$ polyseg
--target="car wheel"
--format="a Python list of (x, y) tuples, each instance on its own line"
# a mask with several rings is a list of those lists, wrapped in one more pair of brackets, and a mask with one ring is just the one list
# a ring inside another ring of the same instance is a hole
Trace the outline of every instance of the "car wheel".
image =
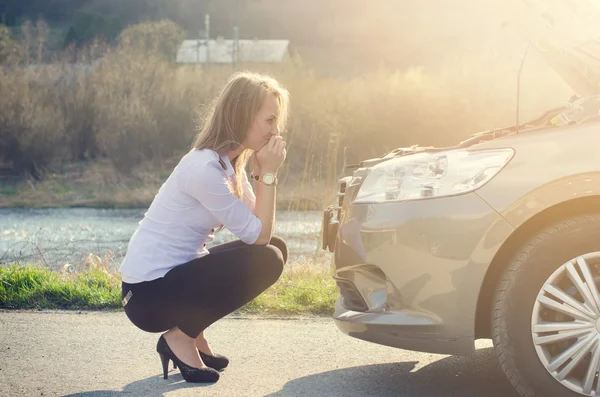
[(600, 396), (600, 298), (597, 285), (600, 280), (600, 214), (578, 216), (557, 222), (539, 232), (523, 245), (507, 266), (496, 289), (492, 309), (492, 337), (501, 368), (517, 391), (524, 397), (555, 397)]

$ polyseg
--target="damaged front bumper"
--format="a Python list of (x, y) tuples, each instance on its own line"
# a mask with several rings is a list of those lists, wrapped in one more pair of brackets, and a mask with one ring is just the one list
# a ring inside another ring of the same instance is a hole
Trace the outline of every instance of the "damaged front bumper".
[(474, 329), (477, 301), (486, 271), (494, 256), (512, 230), (511, 226), (475, 193), (452, 197), (389, 203), (351, 205), (354, 193), (347, 182), (341, 181), (340, 193), (345, 194), (346, 199), (324, 211), (322, 247), (334, 253), (332, 263), (335, 273), (334, 278), (340, 290), (333, 317), (339, 329), (350, 336), (385, 345), (411, 350), (445, 354), (468, 355), (474, 352)]

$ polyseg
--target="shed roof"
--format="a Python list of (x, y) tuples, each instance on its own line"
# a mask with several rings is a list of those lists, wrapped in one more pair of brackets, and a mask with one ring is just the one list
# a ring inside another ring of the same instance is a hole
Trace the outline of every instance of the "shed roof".
[[(250, 63), (279, 63), (283, 61), (288, 51), (289, 40), (238, 40), (238, 53), (237, 62)], [(176, 60), (177, 63), (207, 63), (207, 49), (205, 40), (184, 40), (177, 51)], [(209, 40), (208, 57), (210, 63), (224, 63), (229, 64), (234, 62), (234, 40), (217, 39), (219, 40)]]

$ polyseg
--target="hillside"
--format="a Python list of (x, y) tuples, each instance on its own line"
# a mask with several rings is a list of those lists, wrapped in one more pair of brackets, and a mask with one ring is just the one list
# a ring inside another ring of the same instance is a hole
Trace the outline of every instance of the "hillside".
[[(292, 199), (312, 188), (317, 201), (329, 201), (321, 186), (333, 187), (344, 163), (380, 155), (402, 145), (452, 145), (478, 131), (515, 123), (517, 76), (527, 44), (482, 2), (472, 3), (467, 0), (424, 0), (420, 2), (345, 0), (286, 2), (271, 0), (183, 0), (23, 1), (5, 1), (0, 4), (0, 15), (12, 10), (14, 24), (36, 14), (45, 17), (58, 40), (80, 11), (129, 26), (137, 21), (172, 19), (192, 38), (202, 34), (205, 12), (211, 12), (211, 34), (228, 36), (233, 26), (240, 26), (240, 38), (287, 38), (301, 61), (267, 68), (263, 65), (238, 65), (243, 68), (274, 74), (290, 91), (293, 100), (287, 137), (291, 149), (285, 172)], [(46, 185), (21, 184), (4, 189), (2, 205), (48, 205), (107, 201), (106, 195), (121, 195), (125, 201), (146, 201), (193, 137), (195, 111), (207, 102), (234, 69), (226, 67), (203, 70), (177, 66), (170, 60), (157, 58), (136, 48), (112, 47), (100, 68), (89, 76), (80, 75), (71, 91), (55, 91), (54, 82), (39, 74), (39, 87), (28, 86), (25, 75), (12, 71), (0, 76), (0, 90), (9, 94), (0, 98), (0, 119), (6, 120), (0, 132), (0, 158), (25, 160), (17, 172), (26, 174), (31, 167), (45, 170)], [(521, 83), (520, 120), (537, 117), (543, 110), (563, 104), (573, 92), (533, 51), (525, 61)], [(132, 200), (130, 186), (150, 187)], [(63, 172), (77, 168), (78, 177)], [(110, 192), (106, 186), (117, 187), (118, 192)]]

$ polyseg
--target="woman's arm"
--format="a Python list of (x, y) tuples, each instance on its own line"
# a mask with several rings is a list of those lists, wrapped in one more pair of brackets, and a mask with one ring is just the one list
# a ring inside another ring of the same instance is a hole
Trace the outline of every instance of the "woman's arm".
[[(256, 199), (254, 215), (259, 218), (262, 224), (262, 230), (254, 245), (265, 245), (270, 242), (273, 232), (276, 209), (276, 188), (275, 184), (268, 186), (261, 182), (255, 183)], [(260, 168), (260, 176), (269, 173), (276, 176), (278, 170), (286, 156), (285, 143), (280, 136), (272, 136), (269, 142), (256, 153), (256, 159)]]
[[(233, 195), (224, 175), (222, 168), (217, 160), (211, 158), (208, 162), (189, 167), (180, 171), (178, 175), (182, 191), (197, 199), (217, 220), (243, 241), (248, 244), (266, 245), (270, 242), (273, 230), (275, 213), (275, 187), (258, 182), (256, 188), (256, 201), (253, 213), (246, 204)], [(280, 137), (273, 137), (263, 148), (256, 153), (260, 162), (261, 175), (268, 172), (275, 175), (285, 157), (285, 144)]]
[(276, 211), (276, 186), (274, 185), (268, 186), (263, 183), (259, 182), (255, 184), (256, 196), (256, 202), (254, 211), (254, 215), (260, 219), (262, 224), (262, 229), (258, 238), (254, 244), (259, 245), (265, 245), (269, 243), (272, 236)]
[(200, 161), (178, 171), (178, 182), (181, 190), (185, 193), (198, 200), (215, 218), (221, 224), (247, 244), (254, 244), (260, 235), (262, 227), (261, 220), (251, 212), (249, 208), (233, 194), (228, 183), (221, 166), (217, 160), (212, 158), (207, 161)]

